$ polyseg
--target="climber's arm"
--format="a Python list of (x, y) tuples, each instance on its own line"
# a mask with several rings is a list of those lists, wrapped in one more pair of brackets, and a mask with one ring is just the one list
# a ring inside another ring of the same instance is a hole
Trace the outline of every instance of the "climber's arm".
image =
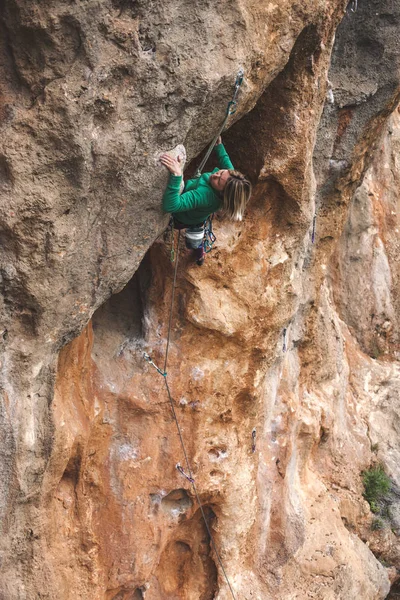
[(182, 179), (182, 176), (178, 176), (171, 174), (169, 180), (162, 202), (163, 211), (174, 213), (197, 209), (207, 203), (201, 193), (196, 190), (185, 192), (180, 195), (180, 187)]
[(214, 148), (215, 152), (217, 156), (218, 164), (219, 169), (235, 169), (224, 146), (220, 137), (217, 142)]
[(164, 211), (173, 213), (191, 210), (208, 205), (208, 198), (203, 194), (197, 190), (190, 191), (180, 194), (180, 190), (182, 179), (182, 167), (179, 158), (175, 159), (167, 154), (163, 154), (160, 158), (161, 163), (169, 169), (170, 175), (169, 181), (167, 187), (163, 196), (162, 205)]

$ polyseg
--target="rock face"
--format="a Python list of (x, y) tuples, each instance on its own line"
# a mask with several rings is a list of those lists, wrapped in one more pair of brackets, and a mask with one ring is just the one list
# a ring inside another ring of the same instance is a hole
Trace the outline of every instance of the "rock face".
[[(199, 500), (235, 596), (268, 600), (386, 599), (400, 567), (400, 505), (394, 493), (400, 486), (398, 427), (400, 407), (399, 236), (399, 53), (400, 1), (324, 2), (259, 3), (254, 0), (208, 2), (104, 0), (76, 3), (5, 0), (1, 7), (2, 98), (1, 213), (1, 456), (0, 511), (2, 522), (0, 596), (6, 599), (225, 600), (232, 597), (200, 511)], [(190, 160), (198, 155), (222, 120), (238, 68), (247, 72), (239, 107), (223, 139), (235, 165), (253, 179), (254, 193), (244, 224), (236, 225), (216, 217), (217, 246), (199, 270), (181, 244), (168, 364), (168, 382), (199, 497), (175, 464), (186, 465), (162, 376), (142, 358), (145, 351), (163, 367), (174, 271), (162, 232), (166, 224), (159, 202), (168, 177), (156, 160), (161, 151), (184, 141)], [(368, 503), (363, 499), (361, 472), (379, 460), (395, 484), (388, 525), (374, 532)]]

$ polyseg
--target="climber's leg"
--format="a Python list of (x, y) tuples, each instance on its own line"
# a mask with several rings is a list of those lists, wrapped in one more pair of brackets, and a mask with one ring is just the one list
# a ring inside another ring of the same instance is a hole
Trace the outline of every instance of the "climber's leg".
[(197, 264), (200, 266), (203, 265), (205, 258), (204, 244), (202, 244), (199, 248), (195, 249), (194, 252)]
[(198, 265), (203, 265), (205, 257), (204, 244), (204, 236), (205, 232), (204, 227), (204, 223), (189, 226), (180, 222), (174, 217), (174, 228), (178, 230), (186, 229), (185, 236), (185, 242), (186, 248), (193, 251), (195, 259)]
[(203, 264), (204, 260), (204, 224), (195, 225), (187, 227), (185, 234), (185, 243), (187, 248), (194, 251), (195, 258), (198, 264)]

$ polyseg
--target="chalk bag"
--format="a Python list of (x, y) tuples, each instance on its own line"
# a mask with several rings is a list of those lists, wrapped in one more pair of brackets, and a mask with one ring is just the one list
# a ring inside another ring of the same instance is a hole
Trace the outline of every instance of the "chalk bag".
[(190, 227), (186, 229), (185, 234), (185, 243), (187, 248), (192, 249), (197, 249), (201, 247), (203, 243), (204, 237), (204, 228), (199, 226), (197, 227)]

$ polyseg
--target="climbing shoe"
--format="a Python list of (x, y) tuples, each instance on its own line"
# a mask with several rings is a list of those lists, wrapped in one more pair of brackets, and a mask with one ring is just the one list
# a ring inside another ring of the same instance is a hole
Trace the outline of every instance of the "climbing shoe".
[(196, 261), (196, 263), (198, 266), (202, 266), (204, 264), (205, 258), (204, 256), (200, 258)]

